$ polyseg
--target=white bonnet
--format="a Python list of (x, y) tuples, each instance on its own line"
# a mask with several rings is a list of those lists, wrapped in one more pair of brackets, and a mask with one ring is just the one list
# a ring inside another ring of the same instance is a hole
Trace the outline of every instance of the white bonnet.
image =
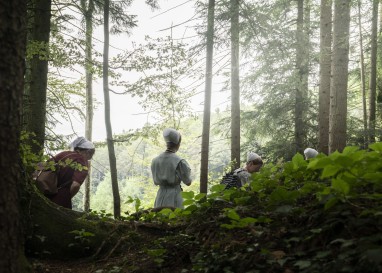
[(247, 162), (253, 161), (257, 159), (263, 160), (262, 159), (258, 154), (253, 152), (249, 152), (247, 158)]
[(317, 151), (314, 149), (310, 148), (306, 148), (304, 151), (305, 158), (308, 159), (316, 157), (318, 155), (318, 151)]
[(166, 128), (163, 132), (163, 136), (166, 143), (169, 142), (171, 142), (175, 144), (179, 144), (180, 138), (180, 133), (174, 129), (172, 128)]
[(75, 148), (88, 149), (95, 149), (95, 148), (94, 144), (90, 141), (83, 137), (77, 137), (69, 146), (71, 150), (74, 150)]

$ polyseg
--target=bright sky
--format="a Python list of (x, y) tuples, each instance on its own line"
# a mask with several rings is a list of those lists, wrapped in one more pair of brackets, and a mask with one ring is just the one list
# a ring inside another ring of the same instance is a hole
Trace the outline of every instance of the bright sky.
[[(161, 9), (152, 12), (150, 8), (145, 5), (143, 0), (135, 0), (129, 12), (137, 15), (138, 27), (133, 30), (131, 36), (123, 35), (118, 36), (110, 35), (110, 55), (118, 53), (117, 48), (123, 49), (130, 48), (132, 43), (138, 44), (143, 42), (146, 35), (152, 37), (169, 36), (170, 32), (169, 27), (178, 25), (190, 19), (194, 14), (194, 0), (175, 0), (159, 1)], [(147, 116), (142, 108), (138, 105), (136, 100), (127, 95), (116, 95), (110, 92), (111, 116), (113, 134), (121, 133), (125, 130), (139, 128), (147, 121)], [(104, 117), (103, 92), (102, 87), (102, 79), (98, 79), (93, 85), (95, 99), (101, 103), (98, 108), (94, 113), (93, 132), (93, 141), (103, 141), (106, 137), (106, 131)], [(178, 39), (184, 37), (189, 37), (195, 35), (193, 29), (184, 24), (173, 29), (172, 33), (173, 39)], [(202, 102), (204, 98), (204, 84), (199, 87), (201, 94), (193, 99), (192, 105), (195, 111), (201, 112), (203, 108)], [(220, 94), (213, 96), (211, 109), (215, 109), (220, 106), (226, 99)], [(84, 135), (84, 123), (78, 120), (73, 124), (78, 135)], [(71, 133), (71, 128), (64, 124), (63, 128), (57, 128), (62, 134)], [(103, 32), (102, 27), (94, 33), (99, 40), (103, 41)], [(103, 44), (99, 43), (101, 47), (98, 49), (101, 53)], [(216, 92), (219, 90), (212, 90)]]

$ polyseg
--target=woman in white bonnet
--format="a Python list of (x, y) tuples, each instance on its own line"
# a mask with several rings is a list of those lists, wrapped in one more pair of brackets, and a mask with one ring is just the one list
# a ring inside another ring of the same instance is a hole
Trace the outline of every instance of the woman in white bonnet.
[(314, 150), (316, 149), (310, 148), (306, 148), (304, 151), (305, 158), (306, 160), (316, 157), (318, 155), (318, 151)]
[(257, 153), (251, 152), (249, 152), (247, 157), (247, 161), (245, 166), (235, 171), (239, 177), (243, 186), (245, 185), (244, 184), (248, 183), (249, 179), (252, 174), (252, 173), (259, 172), (260, 168), (263, 166), (263, 162), (261, 156), (260, 157)]
[(67, 208), (72, 209), (72, 204), (71, 200), (78, 192), (82, 183), (83, 183), (88, 174), (88, 162), (93, 156), (95, 151), (95, 147), (93, 143), (83, 137), (78, 137), (69, 145), (70, 151), (64, 151), (56, 155), (52, 160), (59, 162), (61, 167), (58, 172), (58, 185), (59, 189), (58, 193), (52, 196), (47, 196), (50, 200), (59, 205)]
[(176, 154), (181, 144), (181, 136), (179, 132), (171, 128), (166, 128), (163, 132), (163, 136), (167, 147), (166, 151), (153, 159), (151, 164), (151, 168), (154, 184), (159, 186), (159, 187), (155, 201), (154, 208), (163, 207), (170, 207), (183, 208), (183, 199), (181, 195), (182, 188), (181, 187), (181, 182), (189, 186), (192, 182), (191, 175), (191, 170), (187, 162)]

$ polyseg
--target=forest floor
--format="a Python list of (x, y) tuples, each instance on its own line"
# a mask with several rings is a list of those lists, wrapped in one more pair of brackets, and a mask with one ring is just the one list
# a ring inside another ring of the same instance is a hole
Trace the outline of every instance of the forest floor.
[(128, 224), (117, 242), (96, 257), (65, 260), (33, 258), (29, 260), (35, 273), (123, 273), (172, 272), (176, 273), (197, 272), (278, 272), (283, 273), (306, 272), (381, 272), (382, 264), (381, 250), (382, 251), (381, 213), (364, 213), (365, 209), (369, 211), (381, 205), (381, 200), (374, 202), (359, 200), (359, 206), (349, 203), (338, 204), (329, 210), (325, 210), (310, 197), (301, 199), (294, 205), (282, 205), (270, 210), (262, 205), (256, 196), (246, 193), (236, 193), (235, 202), (220, 200), (213, 201), (207, 206), (203, 206), (184, 219), (167, 222), (133, 220)]

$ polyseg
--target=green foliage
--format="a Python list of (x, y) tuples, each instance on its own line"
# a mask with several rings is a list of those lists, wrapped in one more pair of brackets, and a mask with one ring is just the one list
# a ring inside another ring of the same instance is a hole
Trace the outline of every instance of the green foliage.
[(91, 239), (90, 238), (95, 236), (95, 234), (84, 230), (84, 229), (80, 230), (74, 230), (69, 233), (76, 235), (74, 237), (74, 243), (69, 244), (69, 247), (81, 246), (82, 247), (86, 250), (89, 249), (88, 243), (89, 244)]

